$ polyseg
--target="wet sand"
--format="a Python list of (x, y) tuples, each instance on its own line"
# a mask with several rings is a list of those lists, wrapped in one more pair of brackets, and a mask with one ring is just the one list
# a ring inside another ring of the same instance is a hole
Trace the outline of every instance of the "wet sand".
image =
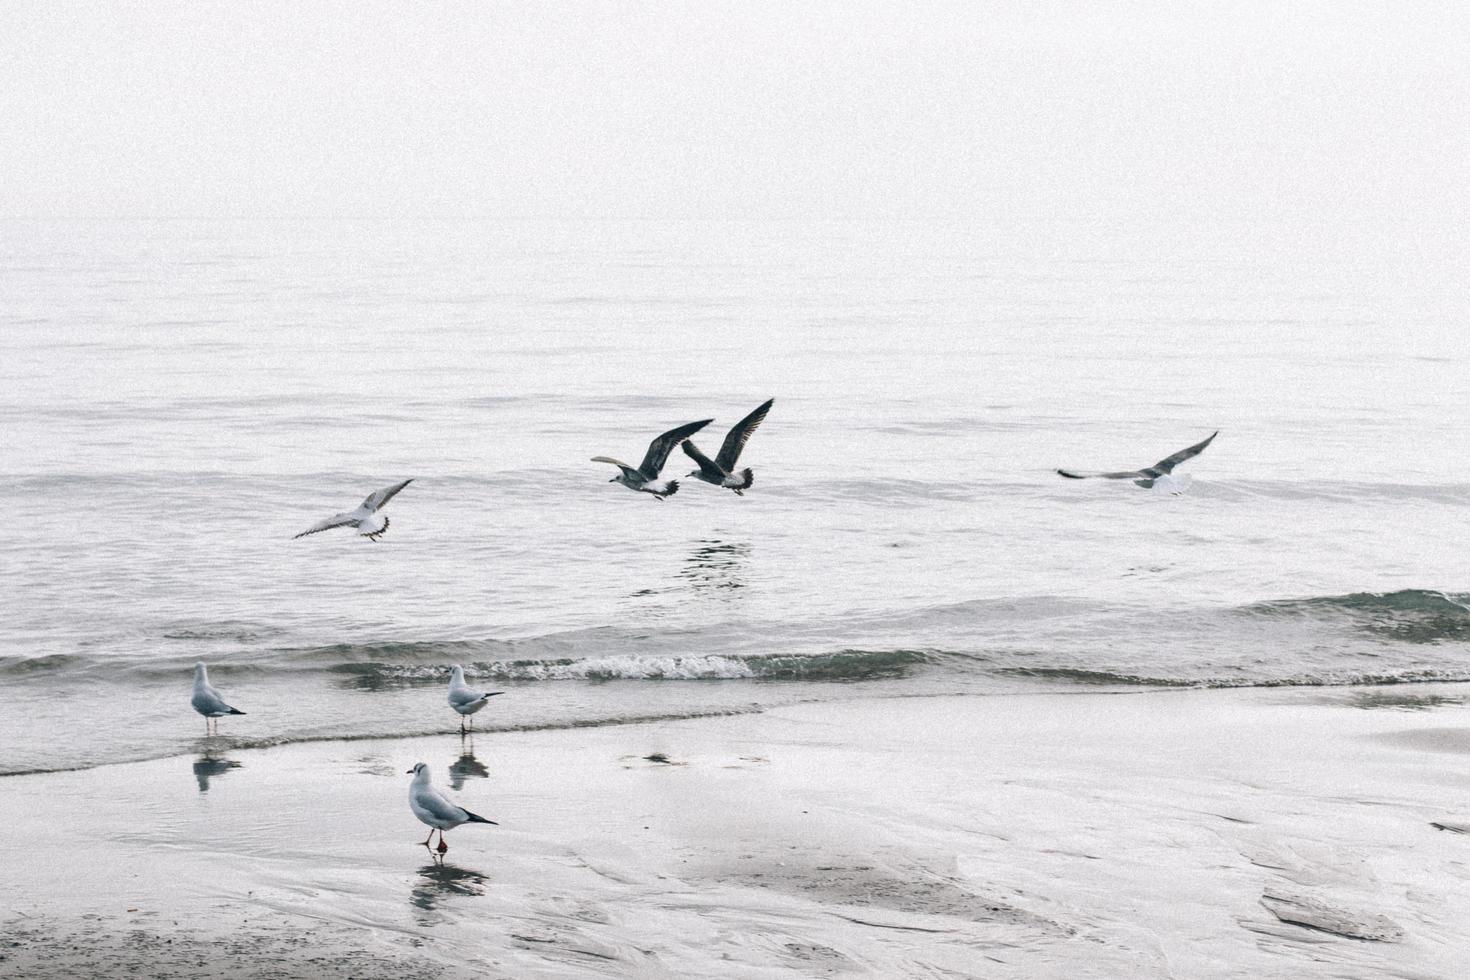
[[(216, 754), (204, 740), (194, 756), (0, 780), (0, 816), (7, 856), (0, 910), (0, 975), (32, 977), (605, 977), (931, 976), (936, 977), (1461, 977), (1470, 967), (1470, 834), (1470, 790), (1469, 685), (1359, 690), (1298, 689), (875, 699), (790, 706), (758, 714), (599, 728), (300, 745)], [(441, 790), (502, 826), (451, 830), (442, 862), (419, 844), (427, 831), (408, 813), (406, 768), (427, 761)]]

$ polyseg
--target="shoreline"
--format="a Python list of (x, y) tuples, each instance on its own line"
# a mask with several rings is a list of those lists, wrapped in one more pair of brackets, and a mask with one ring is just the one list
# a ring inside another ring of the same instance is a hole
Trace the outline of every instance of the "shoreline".
[[(1470, 821), (1470, 776), (1454, 764), (1470, 747), (1458, 699), (1470, 686), (1437, 684), (1425, 697), (1410, 689), (1240, 688), (881, 698), (786, 705), (750, 713), (580, 728), (313, 742), (9, 777), (0, 782), (0, 821), (10, 830), (14, 891), (0, 911), (0, 976), (571, 976), (981, 975), (988, 976), (1456, 976), (1470, 959), (1470, 928), (1454, 915), (1470, 898), (1470, 839), (1455, 831)], [(453, 829), (443, 863), (418, 845), (425, 829), (408, 813), (406, 768), (425, 760), (445, 794), (502, 825)]]

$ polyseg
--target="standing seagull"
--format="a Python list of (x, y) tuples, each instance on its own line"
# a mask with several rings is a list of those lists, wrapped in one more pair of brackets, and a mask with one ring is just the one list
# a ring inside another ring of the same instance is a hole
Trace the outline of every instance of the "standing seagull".
[(483, 708), (490, 698), (504, 693), (499, 691), (483, 692), (470, 689), (466, 684), (463, 667), (459, 665), (453, 665), (448, 694), (448, 703), (461, 717), (461, 733), (465, 732), (465, 718), (471, 716)]
[(356, 510), (337, 514), (321, 521), (297, 535), (293, 539), (339, 527), (352, 527), (361, 535), (376, 543), (377, 539), (387, 531), (390, 523), (387, 515), (380, 513), (381, 508), (413, 480), (409, 479), (370, 494)]
[(246, 713), (227, 704), (213, 686), (209, 683), (206, 666), (203, 662), (197, 662), (195, 666), (191, 704), (194, 709), (206, 718), (206, 734), (217, 734), (217, 718), (226, 715), (242, 715)]
[(685, 424), (661, 434), (651, 442), (641, 465), (636, 469), (614, 458), (603, 456), (593, 457), (591, 461), (610, 463), (619, 467), (622, 473), (608, 481), (619, 483), (633, 490), (650, 493), (659, 500), (678, 491), (679, 483), (675, 480), (660, 480), (659, 475), (673, 447), (681, 441), (701, 429), (714, 420), (707, 419)]
[(711, 461), (689, 440), (683, 440), (681, 447), (686, 455), (695, 461), (700, 468), (688, 474), (710, 484), (730, 489), (737, 495), (743, 496), (743, 491), (753, 484), (753, 472), (749, 467), (734, 473), (734, 467), (743, 448), (753, 432), (762, 423), (774, 400), (770, 398), (729, 430), (715, 460)]
[(444, 830), (451, 829), (466, 823), (480, 823), (498, 825), (495, 821), (485, 819), (451, 802), (431, 785), (429, 769), (425, 763), (419, 762), (409, 771), (414, 777), (410, 785), (409, 802), (412, 812), (423, 823), (431, 827), (430, 834), (423, 843), (427, 848), (436, 828), (440, 833), (440, 839), (437, 849), (442, 855), (448, 849), (443, 836)]
[(1154, 487), (1156, 481), (1164, 481), (1176, 466), (1201, 453), (1213, 440), (1218, 434), (1218, 430), (1206, 439), (1171, 455), (1149, 467), (1135, 471), (1096, 473), (1078, 473), (1060, 469), (1055, 470), (1061, 476), (1072, 479), (1094, 478), (1117, 479), (1130, 479), (1137, 485), (1146, 489)]

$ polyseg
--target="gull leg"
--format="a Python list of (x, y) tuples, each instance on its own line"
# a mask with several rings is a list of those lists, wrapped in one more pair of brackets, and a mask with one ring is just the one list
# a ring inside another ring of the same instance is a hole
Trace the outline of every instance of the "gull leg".
[(429, 847), (434, 833), (434, 828), (431, 828), (428, 836), (424, 842), (422, 842), (422, 846)]
[(444, 838), (443, 832), (441, 828), (440, 833), (440, 840), (437, 849), (441, 855), (447, 852), (448, 848)]

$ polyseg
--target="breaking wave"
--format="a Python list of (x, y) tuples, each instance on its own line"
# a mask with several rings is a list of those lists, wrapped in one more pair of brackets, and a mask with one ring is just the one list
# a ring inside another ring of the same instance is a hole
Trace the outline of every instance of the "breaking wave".
[[(496, 682), (662, 680), (692, 681), (728, 680), (856, 682), (901, 677), (931, 660), (922, 650), (843, 650), (833, 653), (802, 656), (762, 655), (684, 655), (662, 656), (617, 655), (576, 658), (471, 661), (464, 664), (476, 679)], [(378, 662), (345, 663), (332, 668), (333, 672), (351, 675), (365, 686), (375, 683), (443, 682), (444, 672), (442, 662), (431, 664), (398, 664)]]

